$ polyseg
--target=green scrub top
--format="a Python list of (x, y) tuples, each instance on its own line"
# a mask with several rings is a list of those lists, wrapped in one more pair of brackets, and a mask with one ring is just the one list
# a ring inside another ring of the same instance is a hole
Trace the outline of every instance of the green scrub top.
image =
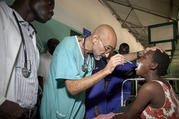
[(84, 62), (84, 58), (80, 49), (80, 48), (77, 37), (75, 36), (71, 36), (73, 37), (65, 37), (57, 47), (53, 55), (47, 82), (46, 82), (44, 90), (42, 99), (40, 112), (41, 116), (41, 119), (82, 119), (84, 118), (85, 110), (85, 92), (82, 92), (74, 96), (70, 94), (67, 90), (65, 86), (65, 79), (72, 80), (78, 80), (84, 77), (89, 76), (91, 75), (92, 71), (92, 66), (94, 62), (94, 59), (90, 57), (88, 59), (88, 71), (83, 73), (82, 68), (81, 68)]

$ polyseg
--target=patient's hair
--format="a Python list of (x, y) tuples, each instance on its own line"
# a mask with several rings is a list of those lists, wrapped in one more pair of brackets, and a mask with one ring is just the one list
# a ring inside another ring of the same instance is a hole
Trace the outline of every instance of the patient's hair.
[(158, 64), (157, 71), (160, 76), (162, 76), (166, 74), (167, 74), (167, 70), (170, 63), (170, 60), (168, 55), (164, 52), (163, 53), (159, 50), (157, 49), (153, 55), (152, 60), (154, 61), (151, 61)]

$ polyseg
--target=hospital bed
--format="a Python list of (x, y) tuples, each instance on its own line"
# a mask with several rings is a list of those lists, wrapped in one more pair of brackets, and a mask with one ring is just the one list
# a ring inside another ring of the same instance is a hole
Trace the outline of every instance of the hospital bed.
[[(127, 79), (122, 82), (121, 91), (121, 107), (125, 107), (126, 105), (125, 106), (124, 93), (123, 88), (125, 83), (128, 81), (134, 81), (135, 83), (135, 87), (134, 85), (135, 89), (135, 95), (133, 95), (127, 98), (128, 99), (132, 97), (136, 97), (138, 92), (138, 87), (139, 89), (138, 84), (138, 82), (141, 81), (145, 81), (145, 79), (143, 78), (130, 78), (132, 79)], [(179, 87), (177, 87), (177, 81), (179, 84), (179, 78), (169, 78), (165, 77), (163, 78), (169, 81), (173, 81), (174, 83), (174, 85), (172, 85), (179, 99)]]

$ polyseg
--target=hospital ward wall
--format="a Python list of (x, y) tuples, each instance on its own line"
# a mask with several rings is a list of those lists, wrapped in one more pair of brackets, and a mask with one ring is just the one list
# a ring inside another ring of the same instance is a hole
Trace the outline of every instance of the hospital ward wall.
[(135, 51), (142, 50), (143, 48), (143, 46), (138, 42), (136, 40), (128, 31), (128, 30), (121, 27), (121, 25), (117, 19), (113, 16), (111, 12), (106, 6), (102, 4), (97, 0), (56, 0), (55, 13), (54, 19), (68, 25), (81, 32), (83, 31), (83, 28), (85, 28), (89, 30), (89, 31), (93, 31), (98, 25), (103, 24), (107, 24), (111, 25), (114, 29), (117, 35), (118, 41), (116, 49), (117, 48), (118, 50), (118, 46), (122, 43), (124, 42), (129, 44), (130, 46), (130, 51)]
[[(143, 46), (138, 42), (136, 40), (128, 31), (127, 29), (122, 28), (120, 23), (117, 20), (112, 14), (111, 11), (97, 0), (55, 0), (56, 4), (54, 12), (55, 13), (52, 20), (51, 20), (45, 24), (41, 24), (36, 22), (32, 22), (35, 27), (37, 31), (38, 41), (38, 47), (42, 53), (43, 52), (47, 49), (46, 48), (45, 43), (49, 38), (54, 37), (60, 40), (64, 38), (65, 36), (69, 36), (70, 34), (70, 30), (72, 29), (80, 33), (82, 33), (84, 28), (88, 29), (89, 31), (93, 31), (98, 25), (103, 24), (108, 24), (112, 26), (116, 32), (118, 40), (117, 50), (120, 44), (124, 42), (129, 44), (130, 46), (130, 51), (138, 51), (143, 49)], [(4, 0), (11, 4), (13, 0)]]

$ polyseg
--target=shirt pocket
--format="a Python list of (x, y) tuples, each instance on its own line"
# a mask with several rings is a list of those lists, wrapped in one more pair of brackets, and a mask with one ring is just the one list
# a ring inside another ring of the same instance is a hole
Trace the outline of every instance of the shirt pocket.
[(66, 114), (64, 114), (60, 112), (56, 111), (56, 119), (65, 119), (66, 118)]

